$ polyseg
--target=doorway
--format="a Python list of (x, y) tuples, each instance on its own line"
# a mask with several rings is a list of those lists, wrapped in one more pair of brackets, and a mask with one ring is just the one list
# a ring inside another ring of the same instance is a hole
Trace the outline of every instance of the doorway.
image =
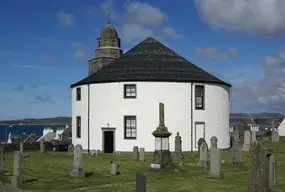
[(194, 140), (195, 144), (194, 143), (195, 149), (198, 149), (198, 140), (201, 138), (205, 139), (205, 122), (195, 122), (194, 136)]
[(101, 128), (102, 130), (102, 151), (105, 153), (114, 153), (115, 151), (115, 128)]

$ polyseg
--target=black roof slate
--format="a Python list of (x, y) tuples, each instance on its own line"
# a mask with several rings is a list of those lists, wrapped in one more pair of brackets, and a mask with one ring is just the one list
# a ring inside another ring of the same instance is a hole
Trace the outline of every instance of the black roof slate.
[(193, 64), (158, 41), (151, 37), (149, 37), (138, 44), (123, 55), (111, 63), (100, 70), (76, 83), (71, 85), (71, 88), (76, 86), (97, 83), (119, 82), (138, 81), (144, 81), (179, 82), (192, 82), (211, 83), (225, 85), (231, 87), (231, 85), (210, 74)]

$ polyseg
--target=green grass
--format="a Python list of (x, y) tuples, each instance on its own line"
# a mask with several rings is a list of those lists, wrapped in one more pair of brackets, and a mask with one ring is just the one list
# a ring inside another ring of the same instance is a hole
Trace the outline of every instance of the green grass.
[[(244, 156), (244, 168), (231, 167), (231, 150), (222, 151), (222, 157), (227, 163), (221, 167), (224, 174), (224, 179), (213, 179), (207, 178), (207, 171), (203, 169), (197, 168), (197, 153), (184, 153), (185, 157), (185, 165), (182, 171), (178, 172), (152, 172), (148, 171), (152, 157), (151, 154), (146, 154), (146, 162), (132, 161), (131, 154), (117, 155), (105, 154), (101, 154), (97, 157), (89, 156), (84, 153), (84, 166), (85, 172), (94, 174), (86, 178), (73, 178), (69, 176), (72, 169), (73, 161), (73, 157), (68, 155), (67, 153), (51, 152), (45, 154), (41, 154), (37, 151), (29, 152), (25, 152), (25, 158), (22, 163), (22, 171), (23, 183), (19, 188), (27, 189), (49, 191), (47, 190), (64, 191), (78, 191), (83, 189), (83, 191), (104, 191), (108, 192), (119, 191), (124, 192), (135, 191), (135, 181), (136, 173), (144, 173), (147, 177), (147, 192), (154, 192), (174, 191), (185, 192), (191, 191), (200, 192), (238, 192), (245, 191), (247, 183), (247, 174), (250, 162), (249, 154), (245, 151)], [(267, 147), (273, 149), (277, 162), (277, 185), (271, 188), (273, 192), (284, 192), (285, 186), (285, 150), (285, 143), (267, 144)], [(12, 174), (12, 153), (4, 153), (6, 160), (4, 161), (5, 181), (9, 182), (9, 178)], [(119, 170), (121, 174), (116, 176), (110, 175), (111, 164), (110, 160), (114, 160), (120, 165)]]

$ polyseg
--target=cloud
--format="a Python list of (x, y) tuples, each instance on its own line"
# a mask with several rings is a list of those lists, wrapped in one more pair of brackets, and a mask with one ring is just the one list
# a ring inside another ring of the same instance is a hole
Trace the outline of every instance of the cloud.
[(36, 103), (34, 104), (39, 103), (53, 103), (53, 100), (52, 100), (50, 95), (46, 94), (45, 95), (37, 96), (35, 96), (34, 100), (29, 102), (30, 103)]
[(285, 109), (285, 83), (284, 85), (285, 79), (285, 61), (282, 57), (278, 56), (277, 58), (266, 56), (262, 62), (261, 67), (263, 72), (263, 76), (258, 79), (247, 79), (238, 84), (233, 87), (233, 101), (235, 106), (243, 107), (243, 109), (259, 111), (269, 111), (280, 112), (284, 113)]
[(162, 27), (163, 23), (167, 21), (168, 17), (162, 10), (147, 3), (143, 3), (136, 1), (126, 0), (123, 6), (123, 12), (120, 12), (115, 9), (114, 1), (110, 0), (106, 0), (99, 6), (104, 14), (110, 14), (112, 19), (117, 21), (122, 25), (117, 29), (121, 32), (120, 36), (124, 42), (129, 43), (134, 40), (142, 40), (149, 36), (161, 37), (166, 38), (176, 38), (180, 35), (173, 28), (169, 27)]
[(27, 85), (23, 84), (19, 84), (15, 87), (12, 88), (12, 91), (18, 92), (22, 92), (28, 89), (38, 89), (39, 87), (39, 85), (34, 83), (32, 84), (25, 84)]
[(25, 86), (22, 84), (18, 84), (17, 86), (12, 88), (12, 91), (19, 92), (23, 92), (25, 90)]
[(211, 47), (207, 48), (196, 48), (195, 51), (195, 55), (201, 57), (206, 57), (212, 59), (227, 59), (237, 57), (239, 54), (239, 52), (237, 48), (229, 48), (225, 51), (223, 51), (216, 47)]
[(229, 31), (242, 31), (254, 35), (277, 35), (285, 33), (285, 0), (219, 0), (195, 0), (196, 7), (199, 13), (202, 20), (207, 23), (215, 29), (223, 29)]
[(72, 14), (66, 13), (62, 11), (58, 11), (57, 14), (58, 24), (61, 26), (65, 27), (69, 27), (74, 25), (74, 15)]
[(163, 34), (165, 34), (167, 36), (174, 38), (178, 38), (182, 37), (182, 35), (177, 33), (172, 27), (166, 27), (162, 30)]
[(75, 43), (71, 46), (74, 48), (73, 60), (78, 63), (84, 63), (84, 64), (88, 61), (88, 57), (85, 45), (84, 44), (79, 42), (80, 43)]

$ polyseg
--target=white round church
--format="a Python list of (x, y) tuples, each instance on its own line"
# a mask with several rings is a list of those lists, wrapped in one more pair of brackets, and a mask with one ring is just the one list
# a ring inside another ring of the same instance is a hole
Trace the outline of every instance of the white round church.
[(122, 55), (120, 47), (120, 41), (114, 28), (109, 24), (101, 31), (101, 36), (98, 40), (98, 47), (95, 52), (95, 58), (89, 61), (89, 76), (71, 86), (72, 90), (72, 144), (81, 144), (85, 151), (98, 149), (106, 153), (132, 151), (133, 146), (144, 147), (146, 151), (154, 151), (155, 141), (152, 133), (159, 124), (159, 102), (165, 103), (165, 125), (172, 134), (169, 139), (170, 143), (170, 150), (174, 151), (174, 139), (178, 131), (182, 139), (182, 151), (196, 151), (198, 138), (204, 138), (210, 147), (210, 137), (217, 136), (219, 148), (226, 148), (230, 146), (229, 126), (230, 104), (230, 89), (231, 85), (204, 71), (153, 38), (149, 37)]

